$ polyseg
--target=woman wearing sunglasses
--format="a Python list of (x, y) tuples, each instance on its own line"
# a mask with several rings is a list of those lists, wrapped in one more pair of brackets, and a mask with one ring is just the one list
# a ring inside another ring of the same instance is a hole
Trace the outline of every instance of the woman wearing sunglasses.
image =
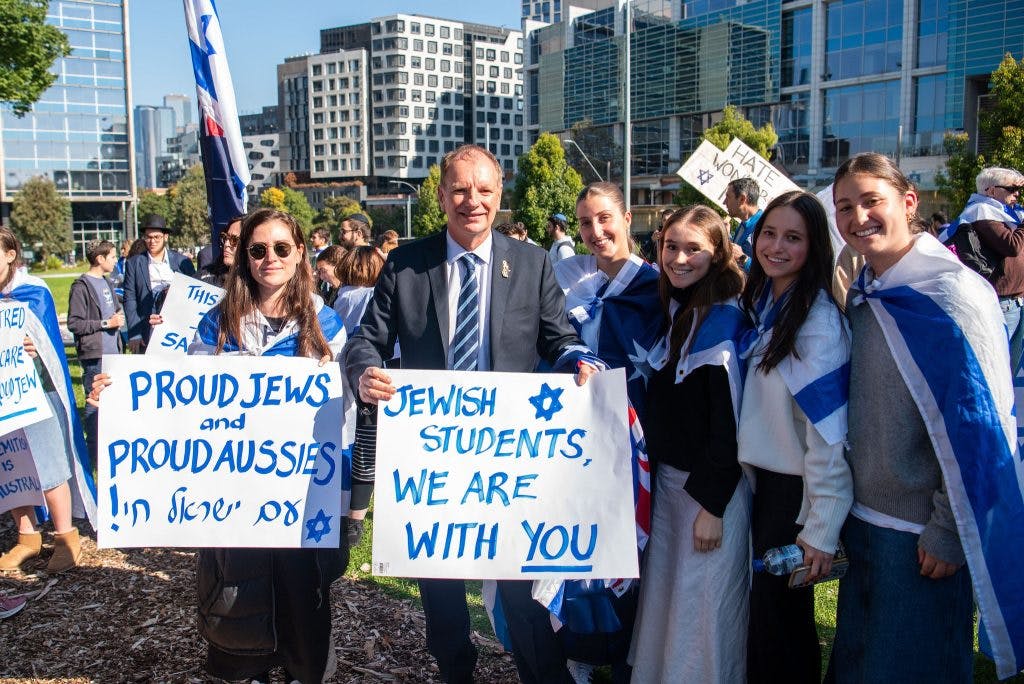
[[(283, 666), (287, 682), (320, 683), (336, 669), (331, 637), (330, 583), (342, 574), (349, 558), (343, 536), (342, 549), (208, 548), (198, 550), (197, 587), (200, 631), (208, 643), (206, 669), (214, 678), (229, 681), (270, 682), (270, 669)], [(225, 292), (219, 303), (204, 316), (187, 353), (201, 355), (300, 356), (326, 361), (337, 358), (347, 338), (340, 317), (314, 293), (313, 276), (304, 247), (303, 233), (294, 218), (285, 212), (264, 208), (247, 215), (242, 221), (234, 260), (224, 283)], [(101, 373), (92, 386), (89, 401), (95, 404), (110, 378)]]
[(226, 228), (220, 235), (219, 239), (221, 248), (220, 258), (205, 266), (198, 272), (198, 278), (204, 282), (223, 288), (229, 272), (234, 263), (241, 232), (241, 226), (244, 216), (236, 216), (230, 220)]

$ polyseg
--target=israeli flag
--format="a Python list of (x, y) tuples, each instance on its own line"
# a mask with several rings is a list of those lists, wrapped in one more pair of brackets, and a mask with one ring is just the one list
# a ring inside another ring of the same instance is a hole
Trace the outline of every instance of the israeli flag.
[(196, 82), (200, 122), (200, 143), (205, 175), (212, 228), (212, 243), (219, 252), (219, 235), (232, 217), (245, 213), (247, 198), (246, 188), (251, 179), (242, 141), (233, 87), (217, 10), (214, 0), (184, 0), (184, 9), (194, 74)]
[(984, 279), (960, 263), (939, 241), (927, 234), (917, 235), (911, 251), (878, 278), (866, 267), (850, 293), (866, 301), (878, 321), (892, 355), (924, 421), (937, 456), (970, 571), (981, 620), (979, 636), (982, 651), (994, 659), (1000, 680), (1024, 668), (1024, 527), (1024, 470), (1016, 440), (1017, 429), (1006, 330), (994, 291)]

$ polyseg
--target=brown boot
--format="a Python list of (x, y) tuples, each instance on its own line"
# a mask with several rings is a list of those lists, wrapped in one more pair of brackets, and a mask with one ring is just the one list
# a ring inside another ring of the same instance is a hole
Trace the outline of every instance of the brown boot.
[(38, 531), (31, 533), (19, 533), (17, 544), (7, 552), (0, 557), (0, 571), (10, 571), (18, 569), (24, 562), (39, 555), (41, 550), (42, 542), (41, 535)]
[(54, 551), (46, 567), (46, 572), (53, 574), (63, 572), (78, 565), (81, 557), (81, 550), (78, 529), (72, 528), (68, 533), (54, 533)]

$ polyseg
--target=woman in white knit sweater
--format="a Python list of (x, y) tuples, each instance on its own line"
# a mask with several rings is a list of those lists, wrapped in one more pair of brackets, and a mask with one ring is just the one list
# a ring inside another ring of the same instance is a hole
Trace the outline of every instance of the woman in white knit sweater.
[[(796, 191), (781, 195), (768, 205), (752, 236), (755, 255), (742, 299), (744, 309), (754, 318), (758, 334), (748, 348), (749, 357), (738, 430), (739, 458), (755, 487), (752, 509), (753, 557), (761, 557), (768, 549), (795, 543), (802, 547), (810, 581), (828, 573), (853, 496), (852, 479), (844, 454), (849, 373), (850, 341), (844, 318), (830, 293), (833, 257), (825, 210), (812, 194)], [(814, 618), (814, 588), (788, 589), (788, 578), (755, 573), (751, 590), (748, 648), (748, 682), (820, 682), (820, 652)]]

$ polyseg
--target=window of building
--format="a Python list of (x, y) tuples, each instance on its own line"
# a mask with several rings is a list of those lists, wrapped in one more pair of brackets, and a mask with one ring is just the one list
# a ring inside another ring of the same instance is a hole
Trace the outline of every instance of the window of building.
[(900, 84), (898, 80), (828, 89), (824, 95), (824, 138), (822, 152), (822, 164), (827, 167), (837, 166), (850, 156), (860, 152), (873, 151), (888, 155), (894, 155), (899, 121), (899, 98)]
[(450, 37), (450, 26), (441, 25), (439, 28), (439, 36), (446, 39)]
[(424, 48), (424, 41), (421, 39), (413, 39), (413, 50), (422, 52)]
[(424, 35), (429, 36), (435, 36), (435, 26), (432, 24), (426, 23), (428, 24), (424, 24)]
[(318, 76), (322, 75), (322, 65), (318, 64), (314, 64), (312, 67), (312, 76)]
[(410, 22), (410, 32), (414, 34), (419, 34), (421, 31), (421, 25), (417, 22)]
[(828, 79), (835, 80), (898, 71), (900, 67), (902, 43), (902, 0), (839, 0), (826, 5), (826, 74)]

